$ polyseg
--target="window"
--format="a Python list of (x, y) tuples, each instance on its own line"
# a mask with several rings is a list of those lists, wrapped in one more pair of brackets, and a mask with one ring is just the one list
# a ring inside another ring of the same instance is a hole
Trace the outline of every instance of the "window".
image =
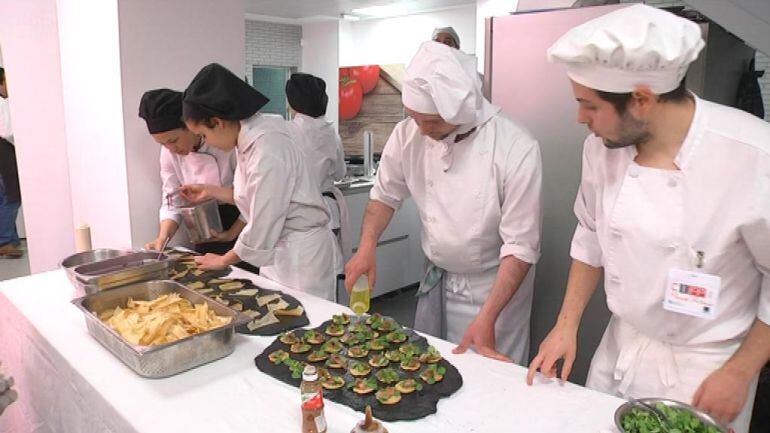
[(284, 67), (275, 67), (253, 66), (253, 87), (270, 99), (270, 102), (263, 107), (260, 111), (267, 113), (277, 114), (282, 116), (288, 118), (285, 90), (285, 85), (292, 72), (292, 68)]

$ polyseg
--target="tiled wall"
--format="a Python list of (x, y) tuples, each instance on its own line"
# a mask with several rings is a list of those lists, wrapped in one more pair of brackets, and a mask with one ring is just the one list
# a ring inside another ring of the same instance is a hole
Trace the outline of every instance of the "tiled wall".
[[(765, 110), (765, 120), (770, 122), (770, 53), (764, 53), (757, 51), (755, 65), (757, 71), (766, 70), (765, 75), (759, 79)], [(684, 0), (647, 0), (643, 3), (657, 7), (673, 7), (680, 6), (689, 7)], [(638, 3), (638, 0), (621, 0), (621, 3)]]
[(302, 26), (296, 25), (284, 24), (250, 20), (245, 21), (245, 59), (246, 63), (244, 71), (251, 83), (253, 66), (278, 66), (299, 68), (301, 64), (301, 46)]

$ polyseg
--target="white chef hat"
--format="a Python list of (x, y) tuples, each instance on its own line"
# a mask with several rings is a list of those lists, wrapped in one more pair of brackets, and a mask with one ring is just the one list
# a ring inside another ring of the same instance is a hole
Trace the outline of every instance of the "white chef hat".
[(429, 41), (423, 43), (407, 68), (402, 88), (402, 102), (407, 108), (423, 114), (438, 114), (448, 123), (455, 125), (464, 125), (474, 123), (477, 117), (477, 113), (483, 106), (485, 102), (476, 70), (476, 61), (474, 57), (440, 43)]
[(615, 93), (625, 93), (633, 91), (638, 85), (646, 85), (656, 94), (662, 94), (676, 89), (683, 78), (690, 63), (696, 59), (704, 44), (699, 26), (695, 23), (663, 10), (642, 4), (638, 4), (611, 12), (587, 22), (570, 30), (548, 49), (548, 60), (566, 63), (568, 76), (577, 83), (596, 90)]
[(450, 27), (443, 27), (435, 28), (431, 36), (431, 40), (435, 41), (437, 37), (441, 34), (447, 34), (453, 38), (458, 49), (460, 48), (460, 39), (458, 35), (451, 25)]

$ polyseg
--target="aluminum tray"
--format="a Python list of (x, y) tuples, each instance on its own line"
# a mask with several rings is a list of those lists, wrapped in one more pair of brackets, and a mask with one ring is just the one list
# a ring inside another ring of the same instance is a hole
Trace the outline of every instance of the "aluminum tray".
[[(139, 375), (148, 378), (161, 378), (171, 376), (227, 356), (234, 351), (234, 328), (249, 322), (250, 318), (191, 290), (180, 284), (169, 280), (155, 280), (129, 285), (85, 296), (72, 301), (84, 314), (88, 331), (94, 338)], [(98, 315), (105, 310), (119, 306), (124, 307), (129, 297), (135, 300), (150, 300), (169, 293), (177, 293), (194, 304), (205, 303), (218, 315), (232, 317), (230, 324), (167, 344), (151, 346), (140, 346), (131, 344), (99, 319)]]
[(74, 268), (83, 265), (101, 261), (134, 253), (134, 251), (129, 250), (107, 249), (95, 249), (74, 254), (66, 258), (60, 263), (60, 267), (65, 269), (68, 277), (73, 284), (76, 284), (76, 276), (74, 272)]
[(158, 279), (160, 280), (168, 278), (168, 270), (171, 262), (167, 256), (154, 252), (134, 252), (129, 254), (75, 267), (73, 271), (75, 275), (75, 283), (80, 295), (90, 294), (120, 286), (138, 282)]

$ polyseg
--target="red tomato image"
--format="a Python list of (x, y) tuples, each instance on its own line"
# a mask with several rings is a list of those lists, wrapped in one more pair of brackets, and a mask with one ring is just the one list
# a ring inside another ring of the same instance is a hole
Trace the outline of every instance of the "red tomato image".
[(344, 67), (339, 68), (339, 78), (340, 80), (344, 78), (342, 77), (349, 77), (350, 75), (350, 68), (346, 67)]
[(366, 66), (358, 66), (349, 68), (350, 77), (361, 84), (364, 94), (367, 94), (374, 89), (378, 82), (380, 69), (378, 65), (368, 65)]
[(353, 119), (359, 112), (361, 108), (363, 96), (363, 92), (361, 84), (355, 80), (344, 76), (340, 81), (339, 90), (339, 120), (341, 121)]

